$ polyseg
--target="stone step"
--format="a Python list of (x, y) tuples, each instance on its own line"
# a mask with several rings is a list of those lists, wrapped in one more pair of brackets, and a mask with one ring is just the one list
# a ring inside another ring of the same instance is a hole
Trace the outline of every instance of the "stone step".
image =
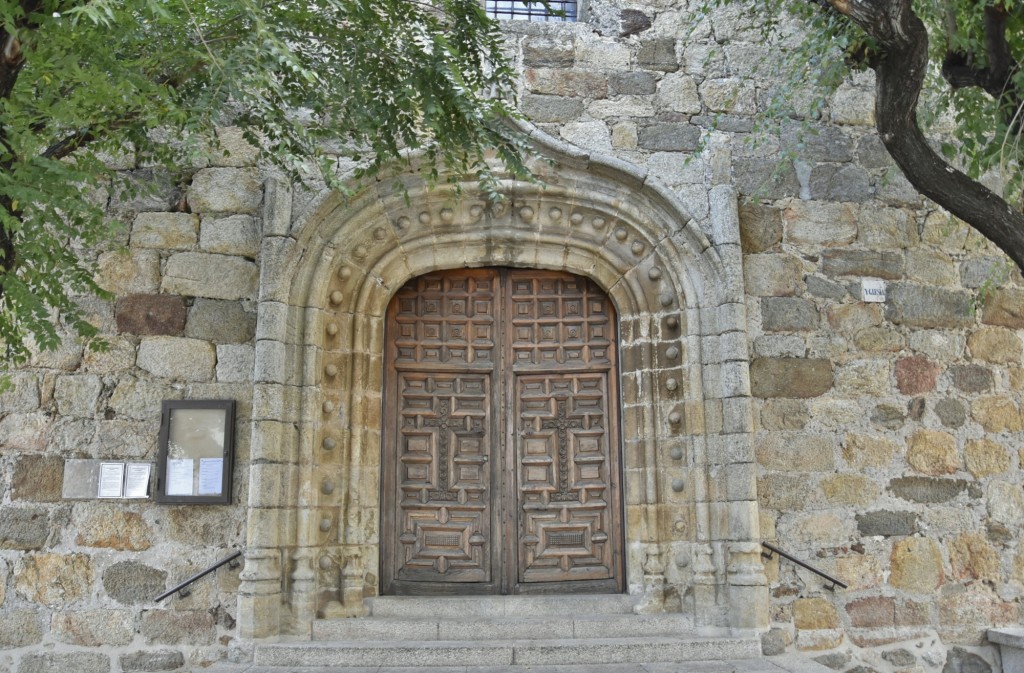
[[(637, 662), (613, 664), (602, 664), (535, 666), (444, 666), (431, 668), (428, 673), (758, 673), (835, 673), (809, 659), (786, 658), (692, 661), (682, 664), (670, 662)], [(239, 665), (221, 664), (210, 668), (196, 669), (191, 673), (424, 673), (424, 669), (419, 667), (338, 666), (296, 667), (265, 666), (249, 664)]]
[(312, 640), (317, 641), (383, 641), (399, 637), (409, 640), (508, 640), (607, 638), (665, 636), (680, 636), (693, 629), (692, 620), (687, 614), (606, 614), (600, 615), (532, 617), (488, 617), (408, 618), (376, 617), (328, 620), (318, 620), (313, 623)]
[(539, 666), (581, 664), (611, 664), (637, 662), (675, 662), (726, 659), (752, 659), (760, 656), (760, 639), (752, 638), (645, 637), (641, 638), (602, 638), (580, 639), (458, 641), (429, 640), (411, 641), (318, 642), (269, 644), (257, 647), (254, 659), (255, 665), (292, 667), (305, 666), (383, 666), (402, 667), (475, 666)]
[(563, 615), (604, 614), (630, 614), (634, 612), (635, 598), (624, 594), (603, 594), (605, 595), (492, 596), (427, 597), (417, 596), (385, 596), (365, 599), (371, 616), (379, 617), (430, 618), (475, 617), (533, 617)]

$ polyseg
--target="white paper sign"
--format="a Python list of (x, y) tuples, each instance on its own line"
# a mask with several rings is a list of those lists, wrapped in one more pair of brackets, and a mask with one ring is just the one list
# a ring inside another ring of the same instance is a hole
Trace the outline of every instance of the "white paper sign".
[(862, 302), (883, 303), (886, 301), (886, 284), (884, 280), (872, 279), (862, 279), (861, 283), (862, 295)]
[(199, 486), (199, 495), (220, 495), (222, 491), (223, 477), (223, 458), (201, 458), (200, 463)]
[(194, 460), (190, 458), (188, 459), (168, 459), (167, 464), (167, 481), (166, 495), (193, 495), (193, 482)]
[(101, 463), (98, 487), (98, 498), (120, 498), (123, 494), (123, 490), (125, 467), (125, 463)]
[(124, 498), (147, 498), (151, 471), (151, 465), (148, 463), (132, 463), (127, 465), (124, 494)]

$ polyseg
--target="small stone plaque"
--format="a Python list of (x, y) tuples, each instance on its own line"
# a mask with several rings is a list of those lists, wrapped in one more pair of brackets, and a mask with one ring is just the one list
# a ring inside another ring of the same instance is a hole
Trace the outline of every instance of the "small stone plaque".
[(884, 303), (886, 300), (886, 284), (884, 280), (874, 279), (862, 279), (861, 284), (861, 289), (862, 301), (873, 303)]
[(96, 498), (98, 490), (100, 468), (99, 467), (101, 461), (86, 459), (69, 459), (64, 462), (64, 474), (62, 499), (91, 499)]

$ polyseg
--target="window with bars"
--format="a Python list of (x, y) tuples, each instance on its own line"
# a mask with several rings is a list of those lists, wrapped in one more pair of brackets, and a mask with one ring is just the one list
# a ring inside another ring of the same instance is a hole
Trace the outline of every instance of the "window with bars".
[(563, 15), (555, 15), (539, 2), (527, 2), (511, 0), (486, 0), (485, 4), (488, 15), (493, 18), (511, 20), (524, 20), (538, 22), (575, 22), (577, 18), (577, 0), (553, 1), (548, 3), (551, 9), (563, 13)]

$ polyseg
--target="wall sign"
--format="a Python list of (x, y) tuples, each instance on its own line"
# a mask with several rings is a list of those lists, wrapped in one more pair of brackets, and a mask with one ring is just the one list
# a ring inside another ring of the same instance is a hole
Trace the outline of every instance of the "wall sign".
[(231, 494), (234, 440), (235, 404), (234, 400), (206, 400), (192, 401), (164, 400), (162, 409), (156, 502), (173, 504), (214, 504), (229, 503)]
[(884, 280), (874, 279), (862, 279), (861, 286), (862, 301), (874, 303), (884, 303), (886, 300), (886, 284)]

